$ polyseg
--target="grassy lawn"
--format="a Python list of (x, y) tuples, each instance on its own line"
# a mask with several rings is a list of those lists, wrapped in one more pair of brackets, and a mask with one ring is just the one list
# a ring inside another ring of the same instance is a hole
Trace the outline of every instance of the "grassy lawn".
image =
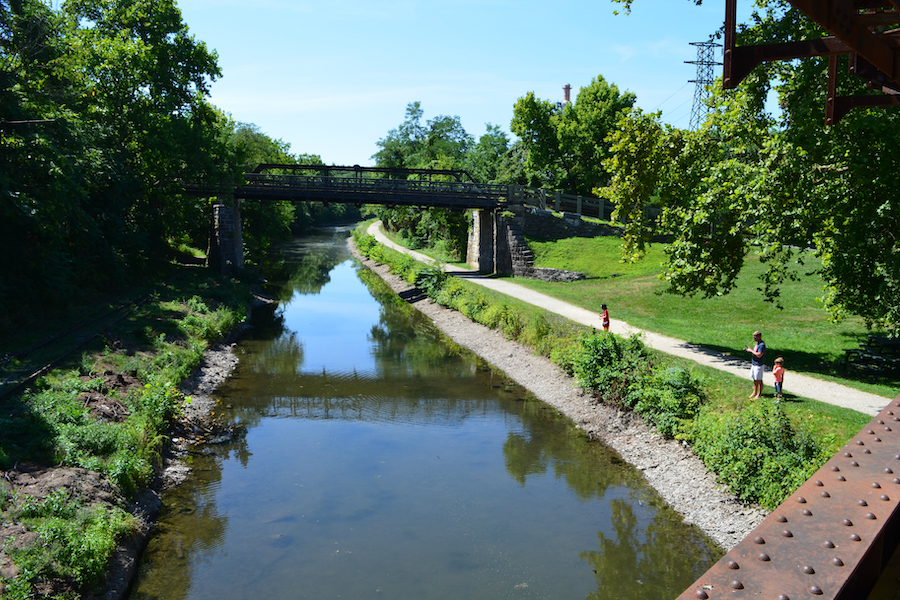
[(743, 357), (753, 331), (760, 330), (768, 347), (769, 365), (776, 356), (784, 356), (787, 371), (803, 372), (893, 399), (900, 391), (900, 380), (874, 377), (851, 369), (842, 374), (840, 367), (846, 349), (855, 347), (869, 333), (860, 318), (851, 318), (837, 324), (833, 323), (817, 298), (822, 294), (822, 281), (816, 276), (807, 274), (817, 266), (815, 259), (808, 259), (805, 266), (796, 266), (801, 281), (787, 283), (781, 290), (782, 310), (762, 299), (759, 276), (765, 268), (754, 255), (749, 256), (736, 287), (730, 294), (710, 299), (682, 297), (665, 293), (666, 283), (658, 278), (664, 256), (662, 244), (654, 244), (645, 260), (630, 265), (620, 261), (618, 237), (572, 238), (548, 242), (528, 241), (535, 254), (535, 266), (560, 268), (586, 273), (588, 280), (571, 283), (548, 283), (516, 278), (516, 283), (599, 313), (602, 302), (608, 304), (611, 316), (637, 327)]

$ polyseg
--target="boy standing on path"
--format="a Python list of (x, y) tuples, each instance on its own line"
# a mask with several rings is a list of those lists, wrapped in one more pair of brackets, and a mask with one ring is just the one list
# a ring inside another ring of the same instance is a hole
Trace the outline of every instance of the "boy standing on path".
[(751, 377), (754, 387), (753, 392), (750, 396), (750, 399), (757, 399), (761, 397), (763, 386), (764, 357), (766, 350), (766, 346), (762, 339), (762, 335), (760, 331), (753, 332), (754, 347), (748, 346), (745, 350), (751, 353)]
[(783, 365), (784, 361), (783, 357), (777, 357), (774, 362), (773, 372), (775, 383), (776, 398), (780, 399), (782, 396), (782, 387), (785, 370)]

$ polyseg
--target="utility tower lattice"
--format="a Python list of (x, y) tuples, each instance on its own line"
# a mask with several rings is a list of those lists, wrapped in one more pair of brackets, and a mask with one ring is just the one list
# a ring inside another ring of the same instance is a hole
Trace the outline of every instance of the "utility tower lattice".
[(710, 96), (709, 86), (714, 83), (713, 67), (723, 64), (715, 60), (716, 49), (722, 45), (712, 42), (694, 42), (690, 44), (697, 47), (697, 61), (684, 61), (697, 66), (696, 80), (690, 80), (689, 83), (695, 83), (695, 90), (689, 128), (695, 129), (705, 117), (708, 111), (708, 105), (706, 101)]

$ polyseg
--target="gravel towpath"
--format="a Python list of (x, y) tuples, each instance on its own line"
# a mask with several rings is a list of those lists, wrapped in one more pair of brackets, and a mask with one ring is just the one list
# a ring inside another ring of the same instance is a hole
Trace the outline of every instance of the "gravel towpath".
[[(610, 330), (614, 333), (627, 336), (636, 333), (641, 333), (646, 344), (657, 350), (691, 360), (748, 379), (749, 387), (749, 361), (683, 341), (633, 327), (621, 320), (611, 319)], [(882, 410), (888, 403), (890, 399), (798, 373), (791, 372), (785, 378), (785, 388), (792, 394), (855, 410), (873, 416)], [(452, 274), (563, 316), (575, 322), (601, 329), (600, 315), (508, 281), (488, 277), (453, 266), (447, 266), (446, 270)], [(434, 259), (396, 244), (387, 238), (381, 229), (379, 221), (371, 225), (367, 231), (381, 243), (398, 251), (406, 253), (423, 262), (435, 263)], [(764, 374), (764, 384), (771, 390), (774, 385), (773, 374), (769, 371)]]

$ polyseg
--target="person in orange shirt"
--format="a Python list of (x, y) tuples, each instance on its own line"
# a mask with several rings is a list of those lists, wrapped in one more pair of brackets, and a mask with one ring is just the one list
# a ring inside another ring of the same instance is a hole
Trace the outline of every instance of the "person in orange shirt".
[(773, 373), (775, 381), (776, 398), (782, 398), (782, 387), (785, 370), (783, 365), (784, 361), (783, 357), (779, 357), (775, 359), (774, 364)]

